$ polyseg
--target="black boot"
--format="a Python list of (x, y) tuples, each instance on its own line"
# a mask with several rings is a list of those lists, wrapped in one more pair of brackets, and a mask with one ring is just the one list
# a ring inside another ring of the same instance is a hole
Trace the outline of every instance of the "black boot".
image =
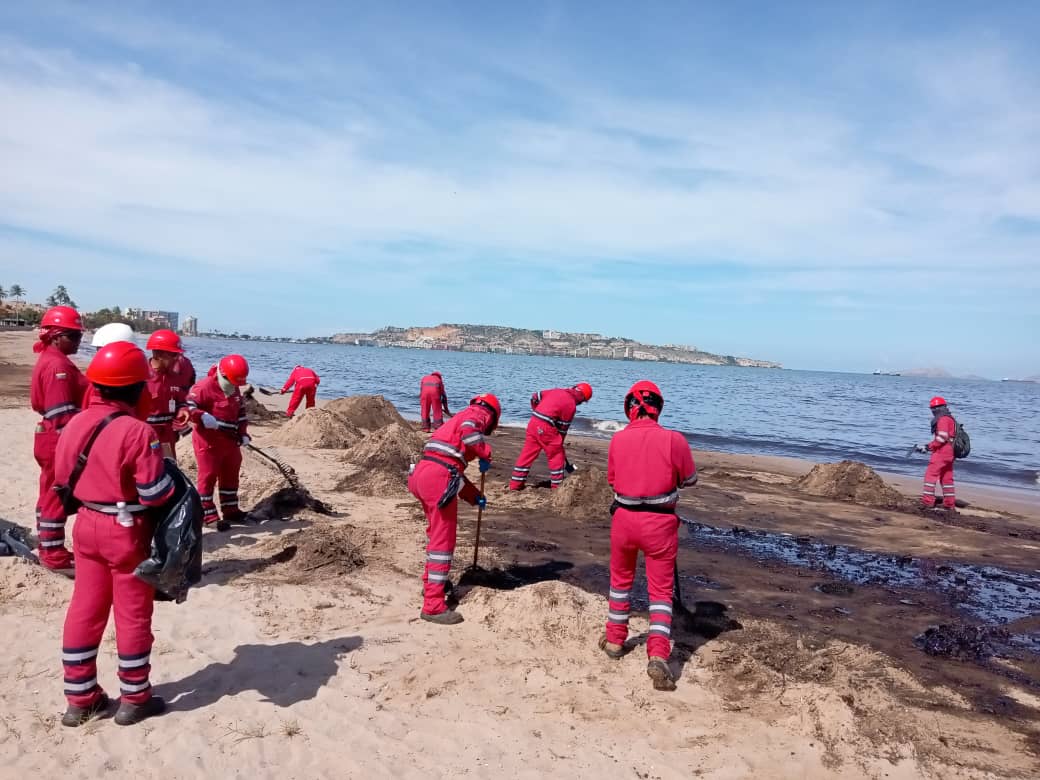
[(654, 689), (662, 691), (674, 691), (676, 687), (675, 681), (670, 669), (665, 659), (657, 657), (651, 657), (648, 662), (647, 671), (648, 676), (652, 679)]
[(95, 702), (87, 707), (80, 707), (73, 705), (69, 705), (61, 720), (62, 726), (73, 727), (78, 727), (95, 717), (103, 716), (109, 708), (111, 702), (107, 694), (101, 694)]
[(166, 708), (164, 700), (157, 696), (152, 696), (148, 701), (137, 705), (122, 700), (114, 719), (117, 724), (122, 726), (135, 724), (164, 712)]
[(463, 615), (453, 610), (447, 610), (443, 612), (435, 614), (429, 614), (425, 612), (420, 613), (421, 619), (433, 623), (443, 625), (453, 625), (458, 624), (464, 621)]

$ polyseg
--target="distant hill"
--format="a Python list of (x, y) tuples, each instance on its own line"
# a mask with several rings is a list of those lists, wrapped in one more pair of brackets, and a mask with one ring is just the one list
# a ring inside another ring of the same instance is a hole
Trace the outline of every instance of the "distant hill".
[(1026, 381), (1039, 382), (1040, 382), (1040, 374), (1035, 375), (1031, 376), (1025, 378)]
[(950, 379), (954, 376), (942, 367), (933, 367), (931, 368), (918, 368), (904, 369), (899, 372), (902, 376), (907, 376), (925, 378)]
[(362, 345), (515, 354), (548, 355), (641, 361), (653, 361), (708, 365), (772, 368), (781, 368), (780, 364), (770, 361), (710, 353), (689, 345), (652, 345), (621, 337), (604, 336), (597, 333), (573, 333), (551, 330), (537, 330), (488, 325), (454, 324), (443, 323), (432, 327), (403, 327), (389, 326), (370, 333), (338, 333), (331, 338), (331, 342)]

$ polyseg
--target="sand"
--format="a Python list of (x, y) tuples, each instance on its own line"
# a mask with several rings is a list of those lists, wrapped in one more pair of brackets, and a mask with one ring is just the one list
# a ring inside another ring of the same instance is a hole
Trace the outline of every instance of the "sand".
[(353, 445), (364, 435), (362, 430), (345, 419), (326, 408), (312, 408), (286, 422), (266, 440), (271, 445), (302, 448), (344, 449)]
[[(606, 611), (605, 570), (610, 518), (602, 518), (604, 443), (569, 436), (568, 451), (581, 468), (555, 495), (540, 487), (510, 495), (504, 490), (521, 436), (504, 430), (491, 438), (495, 451), (483, 524), (481, 561), (506, 567), (527, 584), (512, 590), (459, 587), (464, 624), (446, 629), (417, 620), (424, 539), (422, 515), (400, 482), (374, 497), (340, 489), (349, 457), (379, 456), (378, 444), (405, 440), (399, 419), (365, 413), (364, 438), (346, 450), (270, 445), (276, 432), (257, 426), (255, 443), (276, 452), (333, 514), (299, 511), (224, 535), (206, 532), (203, 582), (182, 605), (156, 604), (152, 680), (171, 705), (168, 714), (131, 729), (100, 720), (76, 731), (61, 728), (61, 626), (72, 583), (17, 559), (0, 558), (0, 626), (8, 649), (0, 673), (3, 707), (0, 713), (0, 777), (254, 777), (259, 778), (376, 777), (899, 778), (1036, 777), (1040, 694), (1014, 675), (1024, 667), (1001, 658), (993, 668), (925, 653), (913, 638), (956, 617), (949, 603), (921, 595), (910, 608), (902, 591), (858, 585), (849, 596), (816, 591), (821, 575), (684, 545), (679, 556), (686, 599), (722, 601), (743, 627), (713, 636), (681, 636), (671, 664), (680, 677), (675, 693), (654, 693), (645, 674), (646, 611), (633, 612), (631, 653), (614, 662), (595, 649)], [(705, 522), (792, 533), (871, 549), (1030, 569), (1040, 568), (1040, 546), (1017, 535), (1038, 525), (1037, 508), (1014, 516), (989, 503), (975, 519), (987, 527), (946, 526), (913, 515), (803, 493), (791, 484), (813, 466), (698, 453), (702, 484), (685, 493), (679, 511)], [(35, 416), (12, 394), (0, 399), (0, 517), (28, 525), (35, 501), (36, 473), (30, 452)], [(245, 457), (241, 492), (245, 508), (276, 493), (285, 483), (261, 458)], [(455, 578), (472, 554), (475, 510), (461, 506)], [(112, 626), (100, 650), (100, 682), (117, 692)], [(1000, 637), (953, 630), (943, 634), (960, 654), (973, 636), (993, 646)], [(24, 345), (24, 334), (0, 334), (0, 360), (22, 368), (4, 349)], [(566, 521), (584, 497), (596, 505), (579, 524)], [(398, 470), (404, 454), (388, 446), (389, 468)], [(546, 476), (542, 457), (534, 481)], [(340, 405), (371, 408), (370, 400)]]
[(875, 507), (896, 508), (904, 504), (904, 499), (898, 491), (886, 485), (878, 474), (861, 462), (845, 460), (835, 464), (816, 464), (810, 472), (795, 483), (798, 489), (810, 495), (844, 500)]

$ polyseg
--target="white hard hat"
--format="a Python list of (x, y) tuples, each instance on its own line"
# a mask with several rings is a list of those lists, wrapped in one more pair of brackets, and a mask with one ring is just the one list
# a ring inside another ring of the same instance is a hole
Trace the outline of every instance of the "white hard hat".
[(94, 334), (91, 343), (93, 347), (100, 348), (112, 343), (124, 341), (134, 343), (134, 332), (130, 325), (116, 322), (107, 324), (97, 329)]

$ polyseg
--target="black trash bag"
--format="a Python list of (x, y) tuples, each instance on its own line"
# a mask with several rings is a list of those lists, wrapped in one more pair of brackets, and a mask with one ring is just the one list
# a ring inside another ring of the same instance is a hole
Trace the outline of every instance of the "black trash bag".
[(180, 603), (186, 599), (189, 588), (201, 581), (203, 510), (198, 492), (190, 481), (171, 459), (165, 459), (166, 471), (174, 481), (175, 489), (173, 497), (163, 506), (155, 510), (156, 524), (151, 546), (151, 556), (135, 568), (135, 576), (155, 588), (157, 600), (168, 600)]

